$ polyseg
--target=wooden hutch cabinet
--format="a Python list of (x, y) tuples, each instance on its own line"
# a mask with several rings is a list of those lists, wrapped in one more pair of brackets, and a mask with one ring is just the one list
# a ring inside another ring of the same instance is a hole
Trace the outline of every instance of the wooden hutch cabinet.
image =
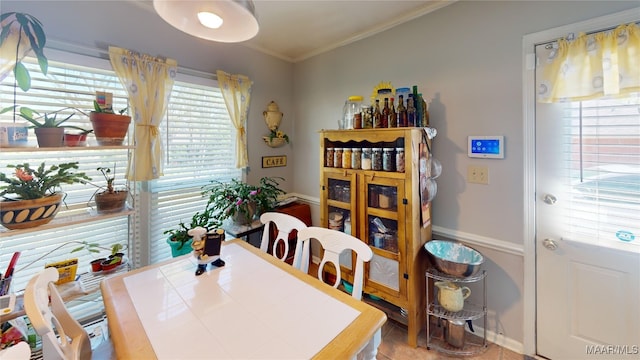
[[(423, 246), (431, 237), (431, 203), (421, 207), (419, 182), (420, 144), (428, 141), (423, 128), (391, 128), (387, 129), (345, 130), (324, 130), (320, 132), (321, 168), (320, 214), (321, 226), (335, 229), (351, 234), (369, 245), (373, 251), (373, 259), (366, 265), (365, 272), (363, 300), (385, 311), (390, 318), (408, 326), (408, 343), (412, 346), (417, 346), (417, 336), (424, 325), (426, 316), (425, 275), (427, 260)], [(348, 154), (343, 161), (349, 161), (345, 168), (340, 161), (333, 161), (336, 152), (361, 153), (360, 149), (375, 149), (379, 153), (386, 153), (394, 162), (385, 170), (375, 170), (381, 165), (374, 154), (372, 169), (368, 169), (368, 161), (351, 164)], [(343, 253), (340, 261), (342, 274), (346, 281), (352, 282), (353, 257), (351, 253)], [(396, 153), (404, 151), (404, 172), (396, 168)]]

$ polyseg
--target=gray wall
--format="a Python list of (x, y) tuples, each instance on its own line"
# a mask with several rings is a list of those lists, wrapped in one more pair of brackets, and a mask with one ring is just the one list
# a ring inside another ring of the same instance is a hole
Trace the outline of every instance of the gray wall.
[[(436, 236), (458, 239), (470, 243), (485, 255), (488, 274), (489, 339), (521, 352), (524, 339), (523, 324), (523, 281), (524, 194), (522, 81), (523, 75), (522, 42), (524, 35), (638, 6), (638, 2), (596, 1), (460, 1), (390, 30), (296, 64), (294, 70), (294, 99), (296, 106), (296, 139), (306, 145), (296, 148), (295, 169), (306, 169), (295, 173), (295, 192), (319, 197), (318, 130), (325, 128), (336, 128), (345, 99), (350, 95), (364, 95), (366, 100), (380, 81), (390, 82), (396, 87), (417, 85), (429, 103), (431, 123), (438, 131), (433, 148), (434, 156), (442, 162), (443, 170), (433, 208), (433, 223)], [(506, 140), (505, 160), (472, 159), (467, 157), (467, 135), (504, 135)], [(490, 185), (469, 184), (465, 181), (468, 165), (484, 165), (489, 167)]]

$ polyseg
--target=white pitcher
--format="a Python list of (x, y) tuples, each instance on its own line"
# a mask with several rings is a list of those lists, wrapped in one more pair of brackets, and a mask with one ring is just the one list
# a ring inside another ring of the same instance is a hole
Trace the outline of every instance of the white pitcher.
[(464, 306), (464, 300), (468, 298), (471, 293), (471, 291), (468, 287), (460, 286), (452, 282), (446, 281), (437, 281), (434, 285), (438, 287), (438, 301), (441, 306), (445, 309), (452, 312), (456, 312), (462, 310)]

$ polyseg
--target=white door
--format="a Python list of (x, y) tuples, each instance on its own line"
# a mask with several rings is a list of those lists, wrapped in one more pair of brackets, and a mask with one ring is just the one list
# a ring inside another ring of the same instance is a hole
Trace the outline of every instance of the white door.
[(629, 99), (557, 104), (536, 104), (536, 289), (537, 293), (536, 316), (537, 354), (555, 360), (576, 359), (640, 359), (640, 95), (636, 94)]

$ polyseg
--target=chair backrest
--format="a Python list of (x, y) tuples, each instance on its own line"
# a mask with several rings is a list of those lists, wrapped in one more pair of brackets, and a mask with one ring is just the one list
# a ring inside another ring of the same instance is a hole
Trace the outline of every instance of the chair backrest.
[(58, 270), (50, 266), (29, 281), (24, 294), (24, 308), (37, 334), (41, 336), (43, 356), (44, 360), (62, 359), (67, 360), (81, 360), (91, 359), (92, 353), (90, 340), (86, 331), (69, 313), (54, 283), (58, 278)]
[(323, 272), (325, 265), (329, 263), (333, 265), (336, 270), (336, 280), (332, 287), (337, 288), (342, 280), (339, 257), (343, 251), (354, 251), (356, 256), (352, 296), (361, 301), (362, 295), (364, 272), (364, 263), (369, 261), (373, 258), (373, 253), (370, 247), (358, 238), (336, 230), (312, 226), (298, 231), (298, 239), (308, 246), (311, 238), (318, 240), (324, 250), (322, 259), (318, 268), (318, 278), (323, 281)]
[[(268, 252), (270, 240), (270, 223), (274, 223), (278, 231), (272, 247), (272, 255), (282, 261), (285, 261), (289, 253), (289, 235), (294, 230), (300, 231), (302, 229), (307, 228), (307, 225), (301, 220), (291, 215), (275, 212), (266, 212), (261, 215), (260, 220), (265, 226), (263, 232), (260, 249), (264, 252)], [(292, 266), (299, 269), (304, 272), (308, 272), (309, 248), (309, 242), (301, 243), (298, 236)], [(282, 255), (279, 255), (277, 250), (279, 246), (283, 247)]]

